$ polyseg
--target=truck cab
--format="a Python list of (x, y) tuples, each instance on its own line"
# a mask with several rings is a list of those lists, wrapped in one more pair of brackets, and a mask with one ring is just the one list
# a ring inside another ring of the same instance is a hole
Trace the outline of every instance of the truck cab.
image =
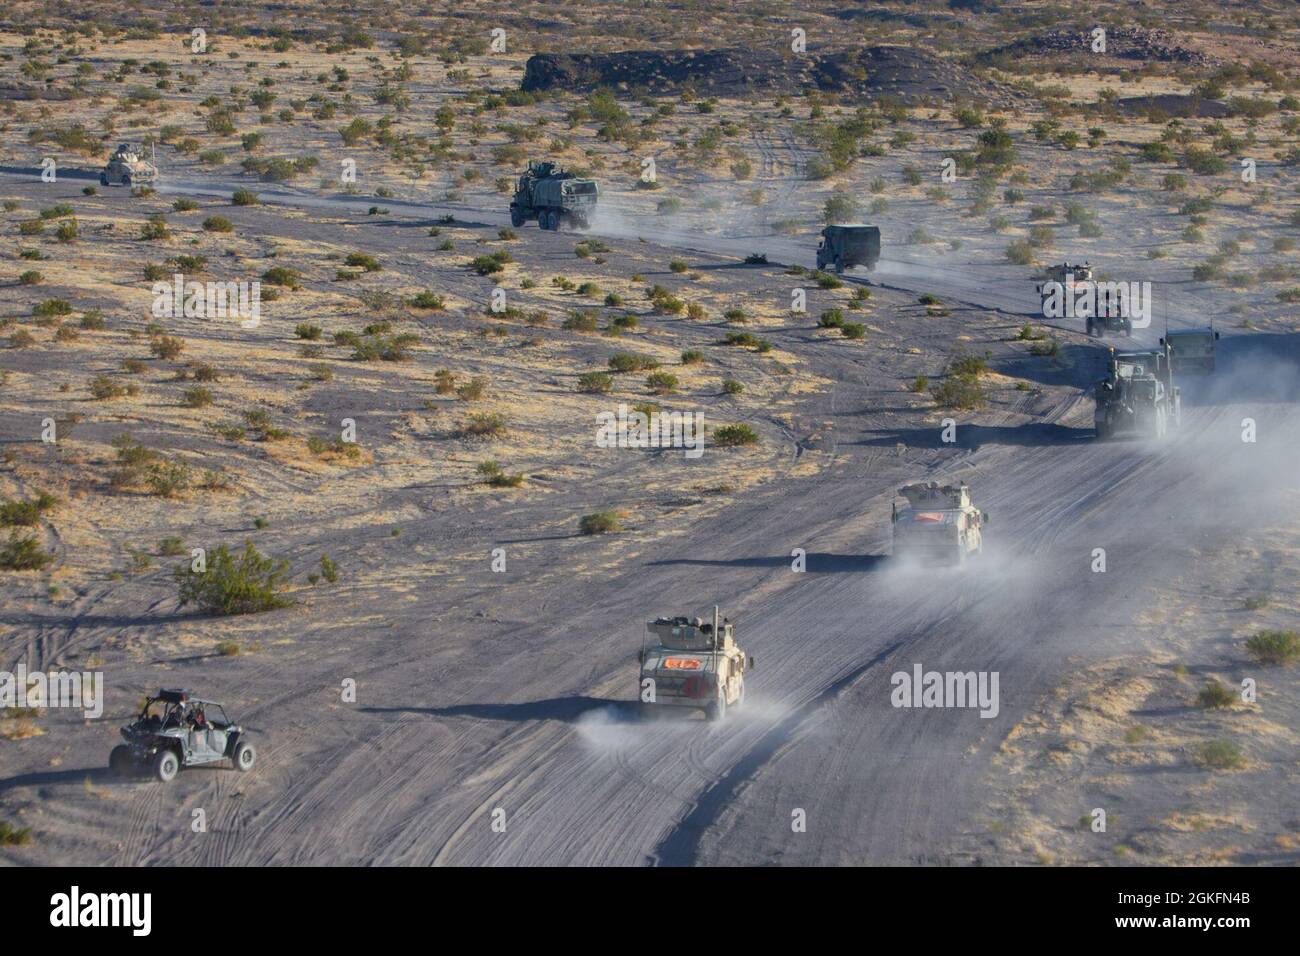
[(829, 225), (822, 230), (817, 249), (817, 270), (823, 270), (830, 266), (838, 273), (842, 273), (845, 269), (860, 266), (872, 269), (879, 260), (881, 243), (879, 227), (861, 224)]

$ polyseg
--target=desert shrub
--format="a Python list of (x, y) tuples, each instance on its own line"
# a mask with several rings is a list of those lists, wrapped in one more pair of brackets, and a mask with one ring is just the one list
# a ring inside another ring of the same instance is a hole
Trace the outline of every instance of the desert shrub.
[(736, 380), (728, 378), (723, 380), (722, 384), (722, 388), (725, 394), (732, 395), (736, 395), (741, 394), (744, 390), (743, 384)]
[(503, 415), (496, 413), (472, 413), (461, 424), (458, 431), (459, 437), (484, 438), (502, 437), (507, 431), (507, 422)]
[(151, 353), (160, 359), (172, 360), (178, 357), (184, 349), (184, 342), (178, 338), (166, 335), (158, 335), (151, 340), (150, 347)]
[(410, 301), (410, 305), (415, 308), (423, 309), (440, 310), (445, 307), (445, 302), (444, 297), (430, 290), (425, 290), (415, 295)]
[(576, 389), (581, 392), (592, 394), (606, 394), (612, 389), (614, 382), (613, 378), (608, 372), (594, 371), (582, 374), (578, 379)]
[(294, 603), (280, 593), (288, 570), (288, 560), (277, 560), (261, 555), (249, 540), (241, 553), (232, 553), (225, 544), (208, 554), (206, 569), (203, 573), (192, 572), (189, 564), (180, 565), (175, 572), (181, 607), (194, 603), (207, 613), (225, 615), (259, 612), (287, 606)]
[(107, 375), (99, 375), (92, 378), (88, 384), (88, 388), (93, 398), (100, 401), (105, 401), (124, 396), (127, 392), (127, 387), (117, 383)]
[(853, 340), (859, 340), (865, 337), (865, 325), (858, 323), (845, 323), (840, 326), (841, 334), (846, 338)]
[(91, 309), (82, 314), (79, 324), (81, 329), (89, 331), (102, 331), (108, 326), (101, 310), (97, 309)]
[(507, 251), (501, 250), (489, 255), (482, 255), (474, 258), (470, 263), (470, 267), (473, 271), (482, 276), (488, 276), (503, 271), (506, 264), (513, 261), (513, 257)]
[(455, 388), (455, 393), (460, 400), (469, 402), (481, 400), (486, 394), (488, 379), (482, 376), (476, 376)]
[(698, 350), (690, 349), (692, 350), (684, 350), (681, 354), (681, 361), (683, 365), (701, 364), (704, 360), (704, 354)]
[(611, 371), (618, 372), (650, 371), (658, 368), (660, 364), (654, 357), (629, 352), (617, 352), (608, 359), (608, 366)]
[(676, 375), (666, 371), (656, 371), (647, 377), (646, 384), (655, 394), (670, 394), (677, 389), (679, 381)]
[(573, 312), (562, 322), (562, 328), (569, 331), (590, 332), (596, 331), (598, 322), (596, 314), (589, 312)]
[(1198, 746), (1193, 750), (1193, 760), (1200, 766), (1206, 769), (1221, 770), (1238, 769), (1245, 766), (1246, 760), (1244, 755), (1235, 743), (1225, 740), (1218, 740), (1205, 743)]
[(20, 846), (32, 844), (33, 840), (30, 828), (24, 827), (16, 827), (6, 821), (0, 821), (0, 846)]
[(579, 526), (580, 533), (584, 535), (593, 535), (620, 532), (622, 528), (617, 513), (612, 511), (603, 511), (581, 516)]
[(322, 329), (317, 325), (307, 322), (297, 323), (294, 330), (296, 338), (313, 341), (321, 339)]
[(296, 289), (300, 287), (301, 281), (299, 273), (291, 268), (280, 266), (275, 266), (263, 272), (261, 276), (262, 281), (272, 285)]
[(842, 310), (838, 308), (832, 308), (822, 312), (819, 318), (818, 325), (824, 328), (838, 328), (844, 325), (844, 315)]
[(328, 583), (336, 583), (340, 577), (336, 563), (330, 558), (328, 554), (323, 554), (320, 560), (321, 574)]
[(52, 563), (53, 557), (42, 549), (35, 535), (21, 533), (15, 530), (11, 532), (9, 538), (0, 548), (0, 570), (40, 570)]
[(247, 189), (238, 189), (232, 194), (231, 201), (232, 205), (239, 206), (250, 206), (260, 204), (260, 199), (256, 193)]
[(183, 404), (189, 407), (196, 408), (201, 408), (211, 405), (213, 401), (213, 397), (210, 390), (201, 386), (196, 386), (184, 391), (182, 400)]
[(936, 403), (942, 407), (960, 409), (973, 409), (981, 407), (987, 402), (987, 395), (978, 377), (973, 375), (949, 374), (943, 381), (932, 386), (931, 393)]
[(670, 261), (669, 267), (672, 272), (678, 274), (686, 272), (689, 267), (687, 262), (679, 258), (675, 258)]
[(38, 284), (43, 281), (44, 277), (42, 273), (36, 270), (26, 270), (20, 274), (19, 279), (20, 284), (25, 285), (33, 285)]
[(721, 426), (714, 432), (713, 437), (714, 444), (723, 447), (733, 447), (754, 444), (759, 441), (759, 435), (750, 425), (739, 423)]
[(1288, 665), (1300, 660), (1300, 632), (1294, 631), (1267, 630), (1256, 633), (1246, 641), (1246, 648), (1259, 663), (1270, 665)]
[(150, 464), (145, 474), (145, 482), (151, 493), (160, 497), (173, 497), (188, 488), (192, 477), (189, 466), (179, 460), (159, 460)]
[(1198, 705), (1204, 709), (1219, 709), (1231, 707), (1236, 699), (1231, 691), (1217, 680), (1210, 680), (1199, 693), (1197, 699)]
[(50, 318), (68, 315), (72, 313), (73, 309), (70, 303), (63, 299), (53, 298), (42, 301), (32, 308), (32, 315), (39, 318)]
[(192, 211), (200, 207), (198, 202), (194, 200), (186, 198), (182, 198), (174, 201), (172, 209), (177, 212), (185, 212)]
[(348, 255), (345, 260), (345, 264), (350, 267), (360, 268), (367, 272), (382, 271), (382, 265), (374, 256), (359, 252), (355, 252)]
[(206, 231), (218, 233), (229, 233), (233, 231), (233, 226), (229, 220), (220, 216), (212, 216), (206, 218), (202, 224), (202, 228)]

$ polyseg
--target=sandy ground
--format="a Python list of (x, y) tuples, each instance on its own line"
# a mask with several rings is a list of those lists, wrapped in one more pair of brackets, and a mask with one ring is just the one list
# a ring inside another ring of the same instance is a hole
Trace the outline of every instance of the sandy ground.
[[(1256, 630), (1295, 628), (1298, 340), (1285, 289), (1296, 175), (1279, 161), (1295, 136), (1267, 119), (1257, 183), (1193, 175), (1189, 194), (1212, 199), (1208, 220), (1189, 237), (1184, 195), (1159, 189), (1172, 166), (1132, 159), (1162, 127), (1106, 117), (1106, 147), (1068, 149), (1032, 138), (1037, 111), (1010, 116), (1022, 199), (968, 215), (975, 184), (938, 179), (943, 151), (973, 140), (947, 113), (916, 108), (898, 126), (914, 136), (824, 182), (804, 175), (816, 152), (806, 108), (724, 101), (712, 115), (679, 109), (659, 140), (661, 189), (635, 189), (634, 152), (602, 140), (587, 120), (561, 134), (570, 99), (510, 109), (507, 121), (547, 117), (561, 157), (603, 180), (602, 216), (586, 236), (509, 225), (490, 152), (512, 136), (466, 108), (449, 140), (460, 161), (415, 171), (373, 145), (340, 150), (336, 129), (351, 117), (276, 125), (263, 154), (319, 153), (318, 172), (278, 185), (238, 174), (239, 138), (207, 135), (195, 107), (242, 76), (248, 59), (284, 67), (280, 100), (309, 96), (325, 58), (301, 46), (283, 54), (224, 39), (242, 58), (203, 61), (188, 92), (170, 91), (147, 126), (176, 121), (230, 158), (218, 167), (162, 146), (163, 176), (151, 197), (96, 185), (93, 157), (62, 154), (58, 182), (39, 181), (40, 147), (11, 136), (0, 155), (3, 232), (14, 240), (0, 262), (0, 319), (34, 343), (0, 352), (0, 498), (58, 497), (35, 531), (52, 567), (1, 574), (0, 664), (103, 670), (109, 705), (99, 721), (52, 710), (0, 720), (0, 820), (31, 830), (31, 843), (0, 847), (5, 863), (195, 864), (1296, 863), (1295, 668), (1263, 668), (1243, 648)], [(1137, 342), (1214, 319), (1224, 338), (1214, 377), (1184, 380), (1183, 427), (1165, 443), (1093, 441), (1091, 391), (1104, 355), (1078, 322), (1035, 319), (1034, 267), (1007, 264), (1005, 246), (1046, 222), (1054, 238), (1038, 262), (1089, 259), (1103, 276), (1153, 282), (1157, 312)], [(632, 718), (635, 656), (648, 617), (704, 611), (717, 602), (738, 625), (740, 644), (758, 659), (744, 709), (724, 724)], [(142, 692), (190, 685), (255, 728), (262, 754), (253, 773), (194, 768), (170, 785), (110, 778), (106, 756)], [(982, 561), (948, 572), (890, 561), (889, 501), (898, 484), (921, 477), (963, 478), (992, 517)], [(146, 263), (167, 266), (179, 255), (205, 255), (202, 278), (253, 279), (279, 264), (299, 271), (302, 285), (267, 301), (257, 329), (193, 318), (160, 320), (185, 349), (172, 359), (152, 356)], [(244, 544), (289, 561), (292, 608), (218, 619), (178, 606), (172, 570), (192, 548)], [(679, 452), (597, 448), (594, 414), (623, 403), (702, 411), (711, 427), (745, 422), (761, 441), (685, 459)], [(820, 207), (837, 189), (884, 200), (885, 258), (874, 272), (826, 290), (786, 266), (811, 267)], [(913, 668), (999, 673), (999, 713), (891, 707), (890, 676)], [(110, 482), (122, 432), (192, 469), (195, 485), (171, 499)], [(950, 357), (988, 352), (987, 406), (946, 412), (911, 383), (940, 380)], [(644, 372), (618, 373), (608, 395), (581, 394), (575, 383), (621, 350), (651, 356), (678, 378), (675, 394), (654, 395)], [(745, 122), (726, 152), (753, 162), (747, 182), (669, 147), (718, 123), (718, 114)], [(377, 323), (417, 337), (405, 362), (357, 361), (333, 336)], [(413, 130), (468, 82), (452, 67), (416, 58)], [(370, 98), (396, 68), (358, 51), (336, 57), (372, 122), (385, 114)], [(98, 117), (104, 101), (17, 105), (13, 126)], [(77, 240), (21, 234), (19, 225), (61, 202), (76, 208)], [(1195, 697), (1207, 679), (1258, 684), (1256, 701), (1207, 712)], [(1073, 174), (1103, 171), (1114, 155), (1132, 158), (1131, 176), (1100, 194), (1070, 192)], [(158, 55), (154, 41), (128, 40), (89, 54), (96, 67)], [(1192, 280), (1190, 269), (1227, 244), (1240, 282)], [(1204, 744), (1225, 739), (1242, 754), (1236, 769), (1210, 770), (1198, 760)], [(598, 538), (577, 533), (580, 515), (615, 510), (625, 530)], [(491, 83), (517, 84), (521, 53), (475, 63)], [(475, 473), (485, 459), (525, 477), (519, 488), (489, 488)], [(473, 414), (502, 415), (504, 432), (478, 440), (461, 434)], [(645, 294), (658, 284), (703, 314), (656, 311)], [(816, 324), (833, 307), (865, 328), (858, 341)], [(486, 385), (474, 401), (439, 389), (440, 372)], [(1070, 201), (1089, 207), (1101, 233), (1084, 237), (1065, 217)], [(504, 250), (512, 259), (497, 276), (477, 276), (470, 260)], [(1058, 340), (1054, 357), (1016, 337), (1027, 322)], [(328, 450), (347, 418), (357, 426), (356, 456)], [(32, 307), (54, 297), (72, 303), (71, 316), (40, 321)], [(1113, 77), (1074, 77), (1075, 96), (1091, 102)], [(357, 158), (361, 185), (344, 189), (329, 164)], [(136, 393), (96, 400), (89, 386), (99, 374)], [(1124, 95), (1184, 89), (1168, 77), (1151, 77)], [(170, 236), (139, 239), (147, 216), (164, 214)], [(723, 344), (736, 331), (769, 341), (771, 350)], [(687, 200), (680, 214), (660, 216), (655, 205), (674, 192)], [(562, 327), (575, 312), (597, 315), (596, 332)], [(340, 567), (339, 581), (312, 580), (326, 554)], [(230, 205), (239, 186), (255, 188), (262, 205)], [(409, 304), (424, 289), (444, 297), (441, 310)], [(807, 289), (807, 313), (789, 311), (793, 288)], [(212, 403), (189, 406), (184, 393), (202, 384)], [(59, 422), (58, 443), (40, 441), (44, 418)], [(379, 271), (346, 264), (356, 252), (376, 257)], [(490, 313), (494, 287), (517, 312)], [(232, 233), (205, 231), (209, 216), (228, 218)], [(1108, 571), (1091, 572), (1094, 548), (1107, 549)], [(1241, 442), (1242, 419), (1256, 421), (1258, 442)], [(105, 328), (82, 327), (89, 309), (103, 310)], [(807, 552), (807, 572), (791, 571), (793, 549)], [(1081, 821), (1104, 808), (1104, 833)], [(634, 119), (655, 108), (628, 100)], [(949, 414), (958, 440), (940, 439)]]

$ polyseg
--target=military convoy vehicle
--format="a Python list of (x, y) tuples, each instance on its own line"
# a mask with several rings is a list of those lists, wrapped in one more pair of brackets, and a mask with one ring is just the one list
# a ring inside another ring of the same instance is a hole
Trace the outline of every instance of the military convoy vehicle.
[(1181, 422), (1181, 389), (1173, 383), (1171, 362), (1172, 348), (1164, 342), (1159, 350), (1116, 354), (1110, 349), (1107, 377), (1095, 386), (1095, 430), (1098, 439), (1129, 436), (1165, 437), (1170, 427), (1178, 427)]
[(160, 781), (171, 782), (182, 767), (214, 763), (229, 758), (235, 769), (244, 772), (251, 770), (256, 762), (256, 752), (244, 728), (228, 718), (221, 704), (194, 697), (190, 691), (162, 689), (157, 696), (147, 698), (141, 712), (134, 721), (120, 730), (126, 743), (117, 745), (110, 754), (110, 768), (117, 776), (126, 776), (139, 769), (149, 768)]
[(880, 258), (881, 241), (879, 227), (859, 224), (829, 225), (823, 229), (817, 249), (817, 270), (823, 270), (830, 266), (838, 273), (855, 266), (874, 267)]
[(648, 622), (647, 630), (653, 641), (643, 644), (639, 654), (640, 672), (638, 694), (642, 716), (651, 716), (661, 708), (686, 708), (702, 710), (708, 720), (723, 720), (730, 708), (739, 708), (745, 701), (745, 672), (755, 666), (753, 657), (747, 658), (735, 642), (732, 623), (719, 617), (716, 606), (711, 623), (688, 617), (660, 618)]
[(1093, 280), (1093, 271), (1089, 263), (1075, 265), (1067, 263), (1048, 266), (1045, 270), (1044, 282), (1037, 287), (1041, 294), (1045, 284), (1052, 282), (1063, 284), (1072, 276), (1075, 283)]
[(971, 502), (970, 489), (965, 483), (942, 485), (935, 481), (904, 485), (897, 493), (908, 501), (901, 509), (896, 499), (892, 506), (893, 554), (896, 558), (918, 558), (923, 561), (964, 563), (968, 556), (981, 554), (982, 550), (982, 527), (990, 522), (988, 514), (977, 509)]
[(529, 220), (536, 219), (541, 229), (555, 231), (565, 224), (585, 229), (594, 215), (598, 199), (598, 189), (595, 181), (576, 177), (573, 173), (565, 172), (557, 163), (549, 162), (530, 162), (524, 174), (520, 176), (516, 190), (510, 204), (512, 226), (519, 227)]
[(1193, 371), (1213, 372), (1215, 368), (1215, 343), (1219, 338), (1219, 333), (1210, 327), (1167, 331), (1160, 341), (1161, 346), (1168, 344), (1172, 350), (1171, 367), (1176, 372)]
[[(1105, 295), (1103, 289), (1099, 286), (1096, 297), (1096, 314), (1084, 314), (1087, 334), (1091, 337), (1099, 337), (1107, 331), (1127, 336), (1132, 336), (1132, 318), (1125, 314), (1121, 300), (1113, 299)], [(1088, 263), (1078, 264), (1061, 263), (1046, 268), (1043, 281), (1036, 287), (1041, 300), (1041, 311), (1045, 318), (1061, 318), (1062, 314), (1048, 308), (1048, 300), (1054, 293), (1050, 286), (1055, 283), (1068, 292), (1068, 283), (1073, 283), (1076, 287), (1094, 280), (1093, 268)]]
[(157, 167), (144, 159), (143, 147), (138, 144), (124, 143), (118, 146), (100, 174), (100, 185), (123, 185), (127, 186), (151, 184), (157, 179)]

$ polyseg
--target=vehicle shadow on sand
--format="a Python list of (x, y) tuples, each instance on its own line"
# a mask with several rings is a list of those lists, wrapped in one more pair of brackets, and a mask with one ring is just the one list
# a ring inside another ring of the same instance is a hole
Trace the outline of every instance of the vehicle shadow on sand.
[(445, 707), (364, 707), (358, 709), (364, 713), (387, 714), (407, 713), (438, 717), (469, 717), (488, 720), (509, 721), (526, 721), (547, 720), (575, 723), (591, 711), (603, 710), (612, 722), (635, 722), (637, 718), (636, 702), (602, 699), (583, 696), (571, 696), (519, 703), (462, 704)]
[[(806, 572), (811, 574), (869, 572), (882, 570), (889, 560), (889, 556), (881, 554), (836, 554), (820, 552), (808, 552), (806, 556)], [(721, 567), (788, 567), (794, 558), (787, 555), (745, 557), (728, 560), (687, 558), (670, 559), (648, 562), (648, 566), (674, 566), (679, 565)]]
[(883, 430), (856, 442), (841, 442), (845, 444), (887, 447), (903, 444), (911, 448), (951, 448), (975, 450), (984, 445), (1034, 446), (1050, 446), (1091, 442), (1094, 438), (1094, 430), (1090, 427), (1072, 427), (1055, 423), (1031, 422), (1016, 426), (987, 426), (961, 423), (955, 430), (955, 440), (947, 443), (942, 440), (942, 428), (936, 426), (919, 428)]

